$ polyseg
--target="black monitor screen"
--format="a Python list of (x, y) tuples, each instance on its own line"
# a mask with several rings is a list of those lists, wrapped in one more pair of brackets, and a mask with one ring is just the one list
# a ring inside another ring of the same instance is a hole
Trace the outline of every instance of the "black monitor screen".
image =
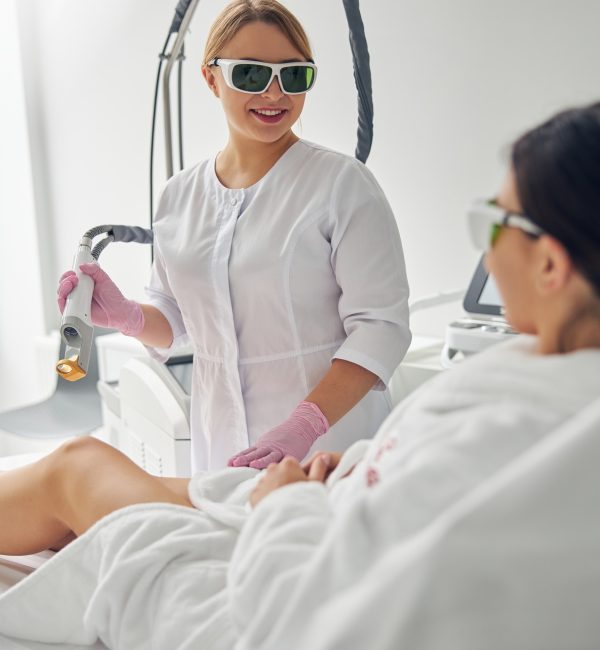
[(479, 304), (493, 306), (502, 306), (502, 299), (500, 295), (496, 284), (493, 278), (489, 274), (478, 299)]
[(473, 276), (464, 299), (463, 304), (465, 311), (472, 314), (482, 314), (496, 316), (502, 316), (504, 312), (502, 300), (496, 284), (491, 276), (487, 272), (484, 265), (484, 257), (482, 256)]
[(170, 358), (166, 363), (167, 368), (180, 386), (187, 395), (191, 395), (191, 391), (193, 360), (192, 355), (184, 355)]

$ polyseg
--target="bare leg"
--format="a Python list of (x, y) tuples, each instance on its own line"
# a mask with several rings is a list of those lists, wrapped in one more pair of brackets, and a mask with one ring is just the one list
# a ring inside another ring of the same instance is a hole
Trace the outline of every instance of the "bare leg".
[(50, 548), (61, 548), (107, 514), (128, 505), (155, 502), (170, 503), (192, 507), (187, 495), (188, 479), (160, 478), (150, 475), (117, 450), (93, 438), (81, 438), (69, 442), (36, 463), (0, 475), (0, 554), (27, 554)]

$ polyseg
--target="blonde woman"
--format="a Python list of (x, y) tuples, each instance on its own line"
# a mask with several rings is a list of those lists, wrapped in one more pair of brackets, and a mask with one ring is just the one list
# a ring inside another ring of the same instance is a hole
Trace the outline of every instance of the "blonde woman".
[[(408, 288), (401, 242), (394, 217), (383, 192), (367, 168), (355, 159), (299, 139), (292, 129), (318, 76), (308, 40), (298, 20), (276, 0), (237, 0), (227, 6), (210, 29), (201, 71), (212, 93), (220, 100), (230, 132), (223, 151), (170, 179), (161, 196), (155, 221), (155, 261), (148, 289), (149, 303), (142, 305), (124, 298), (107, 274), (95, 264), (81, 267), (96, 280), (92, 318), (96, 324), (115, 328), (145, 343), (157, 359), (166, 360), (183, 342), (191, 342), (194, 352), (191, 418), (192, 470), (248, 465), (260, 469), (289, 455), (302, 459), (312, 446), (343, 450), (356, 439), (372, 434), (391, 410), (386, 385), (410, 343), (407, 306)], [(60, 309), (77, 278), (69, 271), (61, 279), (58, 293)]]

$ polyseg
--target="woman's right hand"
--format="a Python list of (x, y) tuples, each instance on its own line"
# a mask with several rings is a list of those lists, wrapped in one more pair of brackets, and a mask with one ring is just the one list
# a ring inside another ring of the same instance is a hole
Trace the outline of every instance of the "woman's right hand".
[(326, 468), (322, 482), (324, 482), (337, 466), (339, 463), (343, 453), (336, 452), (320, 451), (314, 454), (309, 460), (302, 465), (303, 470), (308, 477), (318, 458), (322, 458), (321, 462)]
[[(90, 263), (80, 265), (81, 272), (92, 278), (94, 282), (91, 310), (91, 318), (94, 325), (107, 328), (116, 329), (129, 336), (138, 336), (144, 328), (144, 315), (140, 304), (134, 301), (126, 299), (107, 273), (98, 264)], [(78, 283), (78, 278), (74, 271), (68, 270), (60, 277), (57, 293), (57, 299), (59, 310), (63, 313), (68, 296)]]

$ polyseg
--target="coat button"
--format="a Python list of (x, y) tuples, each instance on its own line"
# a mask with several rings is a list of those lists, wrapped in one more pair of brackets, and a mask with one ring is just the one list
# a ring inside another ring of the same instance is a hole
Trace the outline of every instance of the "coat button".
[(237, 200), (236, 198), (232, 198), (231, 201), (231, 205), (234, 206), (237, 204)]

